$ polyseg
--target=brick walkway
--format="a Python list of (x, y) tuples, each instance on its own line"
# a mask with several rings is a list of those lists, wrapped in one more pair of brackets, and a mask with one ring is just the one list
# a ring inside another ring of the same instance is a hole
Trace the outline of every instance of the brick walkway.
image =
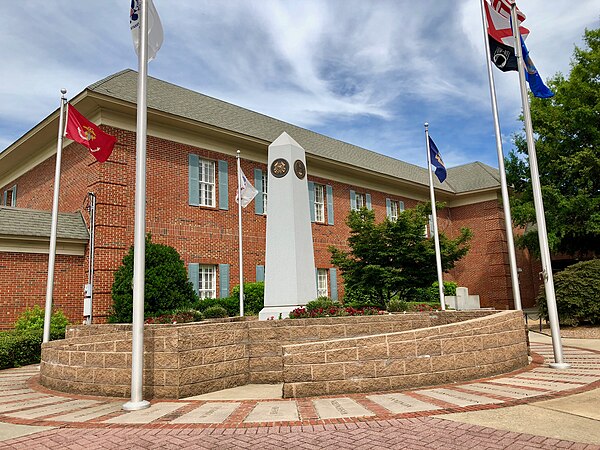
[[(0, 449), (77, 448), (95, 449), (116, 448), (320, 448), (351, 449), (401, 448), (488, 449), (579, 448), (600, 449), (600, 447), (452, 422), (435, 417), (442, 414), (504, 407), (581, 392), (600, 386), (600, 353), (565, 347), (565, 354), (572, 365), (571, 369), (559, 371), (546, 367), (539, 356), (527, 369), (502, 376), (469, 382), (407, 391), (300, 399), (236, 401), (165, 400), (152, 402), (151, 408), (127, 413), (121, 410), (123, 400), (92, 397), (59, 395), (36, 385), (37, 366), (0, 371), (0, 422), (22, 425), (58, 427), (0, 443)], [(531, 350), (551, 361), (552, 351), (550, 345), (533, 343)]]

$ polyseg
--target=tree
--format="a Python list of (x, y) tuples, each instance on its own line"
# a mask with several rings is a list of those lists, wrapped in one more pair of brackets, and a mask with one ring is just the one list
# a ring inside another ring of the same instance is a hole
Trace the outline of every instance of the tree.
[[(548, 233), (548, 240), (551, 251), (563, 253), (584, 258), (600, 254), (600, 126), (600, 34), (600, 29), (585, 31), (586, 49), (575, 48), (569, 78), (565, 79), (559, 72), (548, 82), (555, 95), (552, 99), (539, 99), (530, 95), (531, 105), (532, 125), (537, 136), (536, 147)], [(527, 231), (516, 242), (521, 246), (539, 255), (539, 246), (536, 227), (532, 226), (536, 221), (532, 194), (525, 136), (521, 134), (515, 138), (516, 151), (511, 152), (506, 162), (507, 180), (513, 187), (511, 198), (512, 215), (515, 225), (522, 227)]]
[[(437, 278), (434, 239), (425, 237), (424, 232), (431, 210), (430, 205), (419, 205), (413, 209), (402, 212), (394, 223), (387, 219), (379, 224), (375, 223), (374, 212), (363, 208), (357, 211), (351, 211), (346, 221), (350, 229), (350, 236), (348, 240), (349, 253), (333, 247), (328, 248), (332, 254), (331, 262), (343, 272), (345, 291), (358, 292), (370, 298), (373, 304), (389, 303), (392, 298), (397, 295), (404, 299), (410, 298), (415, 289), (429, 287)], [(456, 239), (450, 239), (440, 233), (440, 243), (442, 259), (442, 269), (447, 272), (469, 251), (468, 243), (472, 235), (469, 229), (463, 228)]]
[[(178, 309), (190, 308), (197, 299), (192, 283), (188, 279), (185, 266), (178, 253), (174, 248), (165, 245), (152, 243), (148, 234), (145, 245), (145, 286), (144, 311), (146, 318), (171, 313)], [(133, 311), (133, 272), (134, 250), (133, 245), (123, 259), (121, 267), (115, 272), (112, 290), (113, 306), (108, 320), (112, 323), (131, 323)]]

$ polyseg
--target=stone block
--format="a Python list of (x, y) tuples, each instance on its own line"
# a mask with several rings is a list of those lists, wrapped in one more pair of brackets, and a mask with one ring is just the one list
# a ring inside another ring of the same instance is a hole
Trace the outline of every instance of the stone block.
[(356, 361), (358, 358), (358, 350), (355, 348), (343, 348), (339, 349), (327, 350), (325, 353), (325, 362), (330, 363), (352, 361)]
[(311, 366), (287, 366), (283, 368), (283, 379), (284, 383), (306, 382), (310, 382), (312, 379), (312, 373)]
[(399, 359), (416, 357), (417, 353), (417, 343), (414, 341), (405, 341), (401, 342), (390, 342), (388, 346), (389, 356), (391, 358)]
[(432, 356), (441, 355), (441, 343), (438, 337), (431, 339), (426, 339), (418, 341), (416, 345), (417, 356), (428, 355)]
[(298, 398), (319, 396), (328, 394), (327, 385), (323, 382), (312, 382), (310, 383), (285, 383), (283, 391), (286, 398)]
[(321, 352), (300, 353), (288, 355), (285, 355), (283, 359), (284, 364), (291, 364), (295, 365), (302, 364), (320, 364), (328, 362), (326, 358), (326, 351), (319, 351)]
[(431, 372), (431, 357), (419, 357), (417, 358), (411, 358), (405, 360), (405, 374), (408, 375), (412, 374), (429, 373)]
[(391, 390), (397, 390), (410, 388), (418, 385), (418, 375), (399, 375), (397, 376), (392, 376), (388, 377), (389, 382)]
[(87, 382), (92, 383), (95, 381), (94, 378), (94, 369), (85, 367), (77, 367), (76, 372), (75, 381), (82, 382)]
[[(376, 365), (380, 362), (372, 361), (358, 361), (356, 362), (349, 362), (343, 364), (343, 375), (339, 377), (329, 379), (343, 379), (366, 378), (372, 378), (376, 376)], [(342, 367), (341, 363), (339, 366)]]
[(111, 368), (126, 368), (132, 366), (128, 362), (128, 354), (124, 353), (106, 353), (104, 356), (104, 367)]
[(465, 344), (463, 338), (452, 338), (448, 339), (441, 339), (441, 351), (443, 355), (448, 354), (461, 353), (465, 351), (464, 346)]
[(385, 377), (383, 378), (366, 378), (359, 381), (360, 388), (360, 392), (364, 393), (368, 392), (389, 391), (391, 388), (390, 378)]
[(433, 372), (444, 372), (451, 371), (455, 369), (455, 354), (449, 354), (451, 355), (433, 356), (431, 358), (431, 367)]
[(233, 376), (237, 374), (235, 368), (235, 361), (226, 361), (219, 363), (215, 364), (215, 378), (223, 378)]
[[(249, 371), (259, 371), (279, 369), (283, 367), (282, 357), (274, 356), (276, 357), (271, 357), (249, 358)], [(298, 354), (293, 356), (299, 356)]]
[(230, 345), (225, 347), (225, 360), (233, 360), (240, 359), (248, 357), (247, 346), (244, 344), (236, 344)]
[(388, 359), (383, 361), (377, 361), (375, 364), (375, 375), (377, 378), (384, 377), (388, 377), (404, 375), (405, 371), (405, 361), (401, 359)]
[(388, 350), (388, 345), (384, 343), (382, 344), (378, 344), (366, 346), (358, 347), (357, 351), (358, 353), (358, 361), (377, 360), (386, 359), (389, 357)]
[(225, 361), (225, 347), (214, 347), (212, 348), (207, 348), (204, 353), (203, 364), (208, 364)]
[(185, 351), (179, 353), (180, 357), (180, 367), (182, 368), (198, 366), (203, 364), (204, 354), (204, 349), (194, 349), (196, 350)]
[(361, 393), (361, 380), (336, 380), (332, 381), (326, 381), (327, 393), (330, 395), (335, 395), (345, 393)]
[(104, 342), (96, 342), (94, 346), (94, 351), (97, 352), (115, 352), (115, 341), (106, 341)]
[(320, 364), (311, 366), (312, 368), (312, 381), (339, 380), (344, 378), (344, 365), (336, 363), (332, 364)]
[[(280, 345), (268, 344), (250, 344), (249, 347), (249, 353), (250, 357), (273, 356), (282, 356), (282, 348)], [(299, 349), (290, 348), (289, 346), (286, 346), (286, 352), (292, 353), (299, 352)]]
[(283, 382), (283, 374), (281, 370), (275, 371), (250, 372), (249, 377), (249, 383), (256, 384), (275, 384)]

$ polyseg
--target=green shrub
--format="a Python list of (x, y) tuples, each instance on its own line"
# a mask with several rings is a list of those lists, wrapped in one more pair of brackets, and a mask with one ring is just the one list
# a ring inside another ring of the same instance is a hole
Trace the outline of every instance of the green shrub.
[(306, 304), (305, 309), (310, 312), (310, 311), (320, 309), (328, 309), (333, 307), (337, 307), (341, 306), (339, 303), (327, 297), (323, 296), (311, 301)]
[(355, 316), (376, 315), (385, 314), (385, 311), (370, 307), (361, 309), (356, 309), (352, 307), (339, 306), (339, 303), (338, 306), (333, 306), (326, 308), (316, 308), (309, 310), (304, 307), (297, 308), (289, 313), (289, 318), (293, 319), (310, 318), (333, 317)]
[(408, 303), (404, 300), (397, 298), (393, 298), (388, 304), (387, 310), (390, 312), (400, 312), (407, 311), (408, 309)]
[[(191, 308), (197, 297), (192, 284), (188, 279), (187, 273), (184, 263), (175, 249), (165, 245), (152, 243), (149, 235), (145, 244), (145, 287), (144, 310), (146, 318), (169, 313), (182, 308)], [(133, 245), (127, 255), (123, 258), (121, 267), (115, 272), (112, 293), (113, 305), (108, 319), (109, 323), (131, 323), (133, 311), (133, 272), (134, 252)]]
[[(38, 304), (21, 313), (14, 324), (15, 331), (22, 333), (33, 331), (39, 331), (43, 332), (44, 325), (45, 311)], [(50, 334), (57, 339), (63, 339), (65, 335), (65, 328), (69, 325), (69, 321), (62, 311), (57, 310), (51, 315), (50, 328)]]
[(225, 309), (230, 317), (234, 317), (239, 315), (239, 298), (231, 296), (233, 297), (219, 298), (215, 299), (211, 298), (204, 299), (200, 299), (195, 303), (193, 307), (197, 310), (203, 313), (209, 308), (215, 306), (219, 306)]
[(386, 306), (383, 298), (375, 297), (371, 293), (359, 288), (352, 288), (348, 286), (345, 286), (345, 293), (343, 301), (343, 305), (359, 309), (364, 308), (374, 308), (385, 309)]
[[(37, 329), (31, 329), (27, 331), (10, 331), (0, 332), (0, 370), (15, 367), (32, 364), (39, 363), (41, 358), (41, 347), (43, 335), (43, 330)], [(58, 333), (56, 330), (50, 334), (50, 340), (60, 339), (64, 337), (64, 330)]]
[(148, 318), (145, 321), (145, 323), (150, 324), (188, 323), (201, 321), (203, 318), (203, 314), (199, 311), (191, 309), (183, 309), (181, 310), (177, 310), (173, 312), (168, 314), (164, 314)]
[[(264, 282), (252, 282), (248, 283), (244, 283), (244, 314), (257, 315), (264, 307)], [(234, 316), (239, 314), (239, 284), (233, 288), (231, 296), (237, 300), (238, 305), (236, 313), (232, 314)]]
[(228, 311), (223, 307), (221, 306), (216, 305), (214, 306), (208, 307), (207, 309), (203, 311), (203, 314), (206, 319), (213, 318), (224, 318), (229, 317)]
[[(600, 324), (600, 259), (579, 262), (568, 267), (554, 276), (554, 282), (559, 320), (560, 324), (576, 326), (580, 324)], [(548, 314), (545, 294), (545, 290), (541, 287), (537, 300), (539, 311), (544, 318), (548, 319)]]

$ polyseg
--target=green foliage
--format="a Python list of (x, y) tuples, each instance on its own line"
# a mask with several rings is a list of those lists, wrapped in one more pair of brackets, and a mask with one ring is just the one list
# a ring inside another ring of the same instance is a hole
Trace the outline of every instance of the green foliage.
[[(568, 267), (554, 276), (554, 282), (559, 322), (565, 325), (591, 324), (596, 325), (600, 324), (600, 259), (576, 263)], [(542, 316), (548, 319), (548, 313), (544, 289), (542, 288), (537, 300), (538, 307)]]
[[(600, 154), (600, 44), (600, 29), (585, 31), (584, 38), (587, 48), (575, 48), (569, 78), (565, 79), (561, 73), (557, 74), (547, 82), (556, 95), (550, 99), (540, 99), (530, 95), (532, 123), (536, 137), (536, 150), (546, 218), (550, 250), (586, 258), (600, 254)], [(532, 227), (536, 220), (528, 161), (526, 140), (523, 134), (515, 138), (516, 150), (512, 151), (506, 161), (507, 181), (514, 187), (511, 191), (511, 204), (513, 223), (525, 229), (524, 235), (516, 239), (519, 246), (539, 255), (539, 245), (536, 227)]]
[(309, 310), (305, 307), (298, 308), (290, 312), (289, 318), (293, 319), (308, 318), (334, 317), (353, 316), (377, 315), (386, 313), (385, 311), (374, 308), (368, 308), (356, 309), (351, 307), (337, 306), (332, 306), (328, 308), (317, 308)]
[[(39, 363), (41, 358), (41, 349), (43, 334), (43, 329), (31, 329), (24, 331), (10, 331), (0, 332), (0, 370), (8, 368), (17, 367), (30, 364)], [(55, 330), (50, 332), (50, 339), (52, 340), (64, 338), (64, 328), (61, 332)]]
[[(27, 309), (19, 315), (14, 325), (15, 332), (26, 333), (32, 331), (43, 331), (44, 325), (45, 310), (38, 305), (34, 305), (33, 307)], [(69, 323), (67, 318), (62, 311), (58, 310), (51, 315), (50, 328), (50, 334), (58, 339), (64, 338), (65, 334), (65, 330)]]
[(149, 318), (145, 320), (145, 323), (150, 324), (165, 324), (186, 323), (197, 322), (203, 320), (203, 314), (199, 311), (191, 309), (184, 309), (178, 310), (168, 314), (164, 314)]
[[(247, 315), (257, 315), (264, 307), (264, 282), (252, 282), (250, 283), (244, 283), (244, 313)], [(239, 311), (239, 284), (233, 288), (231, 296), (236, 299), (238, 305), (236, 313), (231, 315), (238, 315)]]
[(195, 309), (203, 313), (210, 307), (218, 306), (223, 308), (228, 312), (228, 316), (232, 317), (239, 316), (239, 297), (230, 297), (214, 299), (209, 298), (205, 299), (199, 299), (194, 305), (194, 309)]
[[(375, 223), (374, 212), (364, 208), (358, 211), (351, 211), (346, 221), (350, 229), (350, 236), (348, 240), (349, 253), (330, 246), (332, 257), (331, 262), (343, 272), (346, 295), (345, 304), (362, 305), (370, 304), (380, 307), (385, 307), (393, 297), (398, 296), (403, 299), (412, 299), (419, 294), (418, 289), (429, 288), (437, 278), (434, 239), (425, 237), (423, 231), (428, 221), (428, 216), (431, 211), (430, 205), (424, 204), (402, 212), (395, 223), (387, 219), (381, 223)], [(447, 271), (453, 268), (456, 262), (466, 255), (469, 248), (468, 243), (472, 235), (469, 229), (463, 228), (457, 238), (451, 239), (440, 233), (440, 244), (442, 259), (442, 270)]]
[[(175, 249), (165, 245), (152, 243), (149, 235), (145, 244), (145, 286), (144, 307), (145, 317), (151, 317), (169, 313), (182, 308), (190, 308), (197, 299), (192, 283), (189, 281), (184, 263)], [(112, 323), (131, 323), (133, 311), (133, 288), (132, 284), (133, 276), (134, 250), (132, 245), (127, 255), (123, 258), (121, 267), (115, 272), (112, 290), (113, 305), (108, 321)]]
[(408, 310), (408, 302), (402, 299), (397, 298), (393, 298), (388, 304), (387, 310), (390, 312), (403, 312)]
[(331, 299), (327, 297), (318, 297), (318, 298), (307, 303), (305, 307), (307, 311), (311, 312), (310, 311), (318, 309), (325, 309), (342, 306), (337, 302), (335, 302)]
[(206, 319), (215, 318), (224, 318), (229, 317), (228, 311), (223, 307), (218, 305), (214, 305), (209, 307), (203, 311), (203, 314)]

